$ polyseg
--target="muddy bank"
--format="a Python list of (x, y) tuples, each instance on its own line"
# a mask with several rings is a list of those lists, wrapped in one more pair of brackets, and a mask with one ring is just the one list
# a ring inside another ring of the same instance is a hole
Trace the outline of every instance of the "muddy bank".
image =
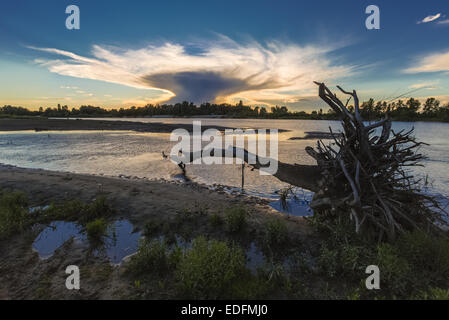
[(303, 137), (292, 137), (288, 139), (291, 140), (310, 140), (329, 139), (333, 139), (334, 135), (336, 137), (341, 137), (341, 133), (334, 133), (326, 132), (315, 131), (311, 132), (305, 132), (305, 136)]
[[(64, 131), (87, 130), (101, 130), (124, 131), (130, 131), (154, 133), (170, 133), (174, 130), (179, 129), (184, 129), (192, 133), (193, 128), (193, 124), (179, 124), (153, 123), (148, 123), (129, 121), (101, 120), (67, 119), (51, 119), (35, 117), (37, 118), (11, 119), (0, 119), (0, 131), (49, 131)], [(209, 129), (216, 129), (223, 132), (226, 129), (236, 129), (227, 127), (202, 125), (201, 128), (203, 132)], [(279, 132), (286, 132), (290, 130), (278, 129)], [(267, 128), (259, 128), (262, 129), (269, 129)]]
[[(25, 192), (29, 198), (30, 206), (45, 206), (50, 203), (75, 199), (90, 202), (101, 196), (105, 196), (116, 211), (110, 221), (126, 219), (132, 223), (136, 231), (143, 231), (148, 221), (156, 222), (170, 226), (179, 218), (179, 212), (200, 212), (205, 214), (197, 217), (198, 221), (183, 221), (181, 227), (194, 235), (203, 235), (207, 237), (221, 239), (227, 237), (223, 229), (210, 227), (209, 220), (211, 215), (222, 215), (225, 209), (234, 206), (244, 206), (248, 213), (248, 230), (238, 239), (241, 243), (250, 245), (259, 238), (265, 222), (275, 216), (285, 221), (291, 242), (303, 243), (311, 231), (302, 217), (290, 217), (278, 213), (265, 204), (254, 198), (215, 192), (197, 184), (179, 184), (141, 179), (105, 177), (43, 171), (45, 170), (25, 169), (8, 166), (0, 166), (0, 188)], [(0, 299), (131, 299), (136, 291), (134, 284), (124, 275), (126, 262), (115, 266), (108, 260), (107, 256), (95, 254), (81, 242), (71, 239), (58, 248), (50, 258), (43, 260), (31, 249), (36, 237), (49, 225), (39, 224), (30, 229), (0, 242)], [(79, 265), (82, 275), (82, 290), (75, 292), (65, 289), (65, 268), (69, 265)], [(150, 297), (162, 298), (157, 290)]]
[[(22, 131), (26, 130), (43, 131), (63, 131), (86, 130), (106, 130), (129, 131), (156, 133), (170, 133), (176, 129), (185, 129), (191, 132), (192, 130), (192, 125), (184, 124), (145, 123), (140, 122), (124, 121), (94, 120), (66, 119), (26, 118), (28, 119), (0, 119), (0, 131)], [(202, 126), (203, 131), (208, 129), (215, 128), (221, 131), (223, 131), (227, 128), (219, 127)]]

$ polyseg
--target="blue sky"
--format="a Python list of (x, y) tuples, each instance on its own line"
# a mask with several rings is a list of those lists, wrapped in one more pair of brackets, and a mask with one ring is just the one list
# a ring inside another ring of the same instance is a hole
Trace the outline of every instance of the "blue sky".
[[(254, 105), (286, 105), (291, 108), (308, 110), (324, 107), (317, 97), (312, 80), (325, 81), (331, 85), (340, 84), (348, 89), (357, 89), (361, 98), (391, 99), (402, 94), (422, 98), (434, 95), (443, 101), (449, 101), (449, 4), (447, 0), (414, 2), (406, 1), (244, 1), (114, 1), (84, 0), (80, 1), (48, 0), (44, 1), (4, 0), (0, 5), (0, 105), (9, 104), (36, 108), (40, 106), (53, 106), (58, 103), (74, 106), (92, 104), (107, 107), (125, 107), (150, 103), (173, 102), (188, 100), (198, 103), (212, 101), (233, 103), (241, 100)], [(365, 25), (365, 7), (375, 3), (380, 9), (380, 30), (366, 30)], [(67, 30), (65, 8), (72, 4), (79, 6), (81, 13), (81, 30)]]

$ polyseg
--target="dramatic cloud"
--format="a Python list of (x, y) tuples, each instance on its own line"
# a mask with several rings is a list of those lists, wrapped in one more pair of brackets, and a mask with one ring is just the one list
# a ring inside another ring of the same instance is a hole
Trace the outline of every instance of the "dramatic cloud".
[(336, 65), (329, 56), (333, 49), (316, 46), (302, 46), (272, 42), (263, 46), (255, 41), (243, 45), (223, 36), (215, 41), (197, 43), (188, 47), (178, 44), (166, 43), (159, 46), (151, 45), (141, 49), (126, 49), (108, 46), (93, 45), (92, 58), (84, 57), (71, 52), (52, 48), (32, 48), (51, 54), (59, 55), (58, 59), (37, 59), (36, 62), (57, 74), (73, 77), (105, 81), (135, 88), (157, 90), (152, 93), (153, 101), (191, 101), (197, 103), (208, 101), (234, 101), (240, 99), (254, 103), (297, 100), (300, 96), (310, 94), (315, 88), (313, 81), (330, 81), (348, 76), (354, 73), (355, 66), (343, 65)]
[(435, 15), (430, 15), (426, 17), (422, 20), (418, 21), (418, 24), (424, 23), (428, 23), (436, 20), (440, 18), (441, 17), (441, 13), (439, 13)]
[(449, 50), (448, 52), (436, 53), (425, 56), (414, 63), (414, 66), (409, 68), (405, 70), (405, 73), (413, 73), (430, 72), (434, 72), (449, 71)]

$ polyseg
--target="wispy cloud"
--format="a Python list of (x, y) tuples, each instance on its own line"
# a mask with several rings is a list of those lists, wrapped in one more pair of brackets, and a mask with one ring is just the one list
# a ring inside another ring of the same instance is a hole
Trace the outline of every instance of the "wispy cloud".
[(421, 58), (414, 62), (414, 66), (403, 71), (406, 73), (413, 73), (432, 72), (436, 72), (449, 71), (449, 51), (445, 52), (437, 53), (430, 54)]
[(449, 25), (449, 19), (444, 19), (446, 20), (441, 20), (437, 22), (437, 24), (442, 25)]
[(440, 18), (441, 17), (441, 13), (437, 13), (439, 14), (431, 15), (430, 15), (421, 20), (416, 23), (420, 24), (423, 23), (427, 23), (432, 22)]
[(438, 85), (439, 81), (430, 81), (428, 82), (416, 83), (409, 86), (410, 89), (425, 89), (430, 90), (439, 89)]
[(178, 101), (186, 100), (196, 102), (213, 101), (226, 101), (237, 98), (245, 99), (254, 103), (266, 101), (289, 101), (315, 88), (313, 81), (330, 81), (353, 75), (357, 66), (335, 64), (329, 53), (333, 51), (333, 47), (312, 46), (303, 46), (273, 42), (263, 45), (254, 41), (244, 44), (238, 43), (224, 36), (220, 36), (217, 40), (195, 44), (196, 49), (200, 48), (199, 53), (191, 53), (188, 47), (175, 43), (165, 43), (159, 46), (152, 45), (139, 49), (126, 49), (109, 46), (93, 45), (92, 58), (84, 57), (74, 53), (53, 48), (32, 48), (47, 53), (58, 55), (58, 59), (36, 59), (35, 61), (55, 73), (66, 76), (104, 81), (141, 89), (152, 89), (158, 92), (156, 99), (160, 101), (166, 101), (174, 98)]

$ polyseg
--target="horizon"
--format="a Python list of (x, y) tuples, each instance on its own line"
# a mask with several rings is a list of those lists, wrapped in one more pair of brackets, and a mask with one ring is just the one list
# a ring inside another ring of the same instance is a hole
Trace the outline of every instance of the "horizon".
[(367, 1), (355, 4), (318, 3), (265, 2), (250, 2), (237, 6), (237, 2), (223, 4), (200, 1), (190, 5), (176, 0), (165, 4), (152, 4), (137, 2), (131, 7), (104, 1), (89, 2), (83, 0), (74, 2), (80, 9), (80, 30), (67, 30), (65, 8), (74, 1), (63, 1), (43, 3), (21, 0), (13, 3), (0, 3), (0, 27), (1, 41), (0, 66), (3, 76), (0, 81), (0, 105), (14, 105), (36, 110), (41, 106), (54, 106), (59, 103), (77, 108), (83, 105), (101, 106), (108, 109), (138, 107), (150, 104), (172, 104), (188, 101), (199, 105), (204, 102), (237, 104), (241, 99), (245, 105), (271, 107), (276, 105), (287, 106), (291, 111), (310, 111), (327, 108), (319, 99), (314, 81), (324, 81), (332, 87), (338, 84), (348, 90), (356, 89), (363, 102), (371, 98), (377, 101), (386, 100), (405, 94), (404, 99), (414, 96), (421, 101), (433, 96), (444, 104), (449, 102), (449, 48), (445, 36), (449, 30), (449, 7), (445, 1), (435, 1), (418, 4), (378, 1), (380, 12), (380, 30), (367, 30), (365, 26)]

